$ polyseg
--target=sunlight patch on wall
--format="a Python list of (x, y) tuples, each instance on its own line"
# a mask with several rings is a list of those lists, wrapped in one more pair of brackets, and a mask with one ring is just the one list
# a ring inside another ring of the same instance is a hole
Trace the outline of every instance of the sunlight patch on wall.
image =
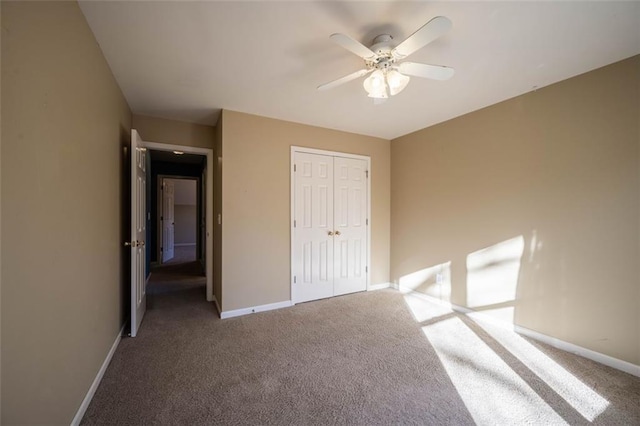
[(554, 425), (567, 424), (541, 397), (463, 322), (458, 318), (450, 318), (421, 328), (434, 348), (447, 373), (474, 420), (478, 425), (514, 424), (518, 423)]
[(401, 291), (405, 293), (411, 291), (417, 291), (428, 295), (440, 300), (450, 302), (451, 292), (451, 261), (433, 266), (402, 276), (398, 282)]
[[(467, 268), (467, 307), (474, 308), (488, 307), (502, 303), (515, 301), (521, 259), (524, 249), (524, 236), (519, 236), (475, 252), (468, 255), (466, 260)], [(513, 307), (505, 307), (497, 306), (484, 311), (489, 315), (493, 314), (501, 320), (513, 323)]]
[(593, 421), (608, 407), (609, 402), (562, 367), (557, 363), (515, 332), (480, 321), (476, 321), (485, 331), (538, 376), (588, 421)]

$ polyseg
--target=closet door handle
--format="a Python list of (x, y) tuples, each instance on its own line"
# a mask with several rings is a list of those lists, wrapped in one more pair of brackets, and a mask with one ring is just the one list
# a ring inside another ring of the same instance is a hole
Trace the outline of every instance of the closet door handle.
[(335, 235), (334, 234), (332, 231), (328, 231), (328, 235), (331, 236)]
[(341, 232), (339, 231), (335, 231), (335, 235), (337, 236), (341, 235)]

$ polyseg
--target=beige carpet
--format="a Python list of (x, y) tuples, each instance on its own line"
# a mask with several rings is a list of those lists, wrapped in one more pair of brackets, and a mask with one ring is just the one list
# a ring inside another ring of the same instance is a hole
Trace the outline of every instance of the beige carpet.
[(357, 294), (298, 305), (290, 308), (224, 320), (217, 319), (212, 305), (204, 301), (204, 286), (174, 289), (150, 295), (150, 306), (138, 337), (123, 339), (84, 418), (83, 424), (318, 424), (452, 424), (586, 424), (627, 425), (640, 424), (640, 379), (581, 358), (473, 321), (432, 304), (389, 290)]

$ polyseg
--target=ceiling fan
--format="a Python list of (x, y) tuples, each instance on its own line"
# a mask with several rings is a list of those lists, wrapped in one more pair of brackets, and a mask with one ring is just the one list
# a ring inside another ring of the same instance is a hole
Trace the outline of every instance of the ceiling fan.
[(373, 39), (373, 45), (369, 48), (348, 36), (340, 33), (331, 34), (330, 38), (339, 45), (364, 59), (365, 67), (357, 71), (333, 81), (318, 86), (317, 90), (327, 90), (371, 73), (369, 77), (364, 80), (363, 85), (369, 97), (376, 99), (385, 99), (401, 92), (408, 85), (411, 76), (427, 78), (438, 80), (448, 80), (454, 75), (454, 68), (443, 66), (401, 61), (413, 53), (444, 34), (451, 28), (452, 24), (448, 18), (439, 16), (432, 19), (397, 46), (393, 47), (393, 37), (387, 34), (379, 35)]

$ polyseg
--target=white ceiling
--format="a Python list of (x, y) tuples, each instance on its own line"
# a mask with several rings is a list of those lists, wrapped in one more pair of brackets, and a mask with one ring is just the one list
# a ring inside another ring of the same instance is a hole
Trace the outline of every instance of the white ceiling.
[[(88, 1), (80, 5), (130, 106), (134, 113), (206, 124), (215, 124), (221, 108), (389, 139), (409, 133), (553, 83), (640, 53), (640, 2), (333, 2), (184, 2), (114, 2)], [(328, 91), (318, 92), (315, 87), (361, 68), (363, 60), (330, 41), (329, 35), (338, 32), (345, 33), (367, 45), (377, 34), (388, 33), (399, 43), (433, 17), (443, 14), (453, 21), (453, 30), (411, 56), (410, 61), (452, 66), (457, 74), (446, 83), (413, 77), (406, 90), (381, 105), (374, 106), (362, 86), (362, 78)]]

